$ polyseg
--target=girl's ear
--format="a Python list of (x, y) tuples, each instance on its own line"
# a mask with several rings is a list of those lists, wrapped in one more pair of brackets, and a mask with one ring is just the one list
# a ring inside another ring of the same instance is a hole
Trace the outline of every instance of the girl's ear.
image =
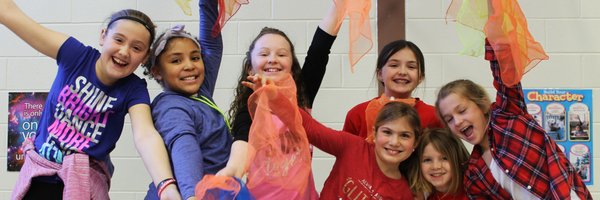
[(382, 69), (380, 69), (376, 70), (376, 72), (377, 78), (379, 82), (383, 82), (382, 71)]
[[(151, 54), (150, 50), (148, 50), (145, 57), (144, 58), (141, 64), (146, 64), (144, 63), (148, 62), (149, 56), (150, 58), (150, 52)], [(150, 48), (149, 46), (148, 48)]]
[(417, 86), (421, 84), (423, 81), (425, 77), (424, 77), (422, 74), (419, 78), (417, 85)]
[(490, 110), (491, 103), (489, 103), (490, 106), (487, 106), (483, 108), (480, 108), (484, 114), (485, 116), (489, 117), (490, 115)]
[(105, 28), (104, 27), (101, 31), (99, 41), (99, 46), (103, 46), (105, 38), (107, 33), (107, 29)]

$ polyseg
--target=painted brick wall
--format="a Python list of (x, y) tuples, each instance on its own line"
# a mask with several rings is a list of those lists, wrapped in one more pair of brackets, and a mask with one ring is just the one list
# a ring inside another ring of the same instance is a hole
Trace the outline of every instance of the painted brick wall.
[[(595, 108), (600, 108), (600, 78), (600, 38), (596, 36), (600, 31), (600, 2), (593, 0), (529, 0), (520, 2), (534, 36), (544, 47), (552, 59), (543, 62), (525, 76), (523, 87), (590, 88), (594, 90)], [(240, 10), (224, 29), (225, 53), (215, 95), (215, 99), (220, 108), (227, 110), (232, 99), (243, 56), (251, 40), (263, 26), (277, 27), (288, 33), (296, 48), (302, 62), (314, 31), (320, 19), (333, 1), (311, 0), (294, 1), (284, 0), (254, 0)], [(426, 55), (426, 80), (413, 94), (432, 104), (438, 88), (445, 83), (458, 78), (468, 78), (492, 90), (487, 64), (482, 58), (473, 58), (456, 55), (460, 46), (454, 30), (454, 23), (445, 23), (444, 14), (449, 1), (429, 0), (407, 0), (406, 38), (420, 46)], [(83, 0), (26, 1), (16, 0), (17, 4), (35, 20), (52, 29), (73, 35), (85, 43), (97, 47), (100, 30), (105, 24), (105, 20), (111, 12), (125, 8), (135, 8), (147, 13), (159, 26), (157, 30), (161, 31), (173, 24), (181, 23), (197, 34), (197, 13), (186, 17), (172, 0), (141, 0), (137, 1), (105, 0), (101, 1)], [(347, 23), (345, 23), (333, 48), (325, 79), (315, 102), (313, 113), (318, 120), (336, 129), (341, 129), (347, 111), (353, 106), (374, 97), (377, 91), (373, 76), (376, 54), (373, 50), (359, 62), (354, 73), (350, 73), (347, 55), (348, 39)], [(0, 26), (0, 113), (8, 113), (7, 106), (8, 93), (12, 91), (47, 91), (56, 73), (55, 62), (35, 51), (3, 26)], [(130, 126), (126, 124), (123, 135), (112, 155), (116, 170), (112, 183), (111, 194), (112, 199), (143, 199), (150, 179), (133, 145)], [(8, 199), (18, 174), (6, 171), (6, 143), (7, 121), (0, 119), (0, 199)], [(334, 161), (332, 157), (317, 150), (313, 160), (313, 169), (318, 190), (322, 187)], [(161, 88), (150, 79), (149, 89), (152, 97), (160, 92)], [(589, 187), (595, 197), (600, 198), (599, 179), (595, 178), (596, 186)], [(595, 112), (593, 125), (595, 130), (600, 130), (600, 112)], [(600, 148), (594, 149), (593, 160), (597, 169), (600, 161)], [(372, 28), (375, 34), (375, 4), (374, 0), (371, 16)], [(595, 137), (594, 144), (598, 147), (599, 137)], [(192, 2), (195, 9), (198, 0)], [(594, 169), (597, 177), (600, 171)]]

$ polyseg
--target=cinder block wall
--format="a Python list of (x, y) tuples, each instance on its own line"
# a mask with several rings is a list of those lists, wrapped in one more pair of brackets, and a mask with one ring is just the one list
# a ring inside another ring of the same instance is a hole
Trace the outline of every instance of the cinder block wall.
[[(600, 38), (596, 36), (600, 31), (600, 2), (592, 0), (531, 0), (520, 2), (534, 36), (544, 47), (552, 59), (543, 62), (525, 76), (523, 83), (524, 87), (564, 88), (590, 88), (594, 90), (594, 108), (600, 108), (600, 78)], [(312, 0), (292, 1), (270, 0), (254, 0), (248, 5), (243, 6), (223, 30), (225, 53), (219, 78), (215, 98), (220, 108), (227, 110), (233, 97), (233, 90), (240, 72), (242, 58), (251, 40), (264, 25), (283, 29), (292, 39), (302, 62), (314, 30), (332, 1)], [(443, 17), (449, 1), (427, 0), (406, 0), (406, 37), (417, 44), (426, 53), (426, 79), (416, 91), (414, 95), (429, 103), (434, 103), (436, 90), (445, 83), (460, 78), (469, 78), (493, 91), (487, 63), (481, 59), (456, 55), (460, 47), (452, 22), (446, 23)], [(135, 8), (147, 13), (158, 25), (159, 32), (174, 24), (184, 24), (196, 34), (198, 27), (197, 0), (192, 2), (193, 16), (185, 16), (173, 1), (146, 0), (130, 1), (106, 0), (102, 1), (82, 0), (29, 1), (17, 0), (17, 4), (31, 17), (49, 28), (70, 34), (87, 44), (97, 47), (100, 30), (105, 24), (105, 20), (111, 12), (125, 8)], [(352, 107), (375, 96), (377, 90), (373, 75), (377, 46), (359, 62), (354, 73), (350, 72), (347, 55), (348, 45), (348, 25), (344, 23), (333, 49), (324, 82), (315, 102), (313, 113), (318, 120), (336, 129), (341, 129), (347, 111)], [(15, 91), (47, 91), (56, 73), (55, 62), (35, 51), (5, 27), (0, 25), (0, 113), (7, 113), (8, 93)], [(128, 123), (115, 151), (111, 154), (117, 170), (112, 180), (111, 195), (112, 199), (143, 199), (150, 179), (133, 145), (130, 128)], [(0, 199), (8, 199), (17, 177), (18, 173), (6, 171), (6, 145), (7, 121), (0, 119)], [(319, 191), (334, 162), (332, 157), (317, 150), (313, 159), (313, 171)], [(595, 137), (593, 157), (596, 186), (589, 187), (596, 199), (600, 197), (598, 173), (600, 147), (598, 148), (599, 137)], [(162, 89), (150, 79), (149, 89), (152, 97), (158, 94)], [(593, 125), (595, 130), (600, 130), (600, 112), (595, 112)], [(374, 0), (371, 15), (372, 29), (375, 34), (375, 11), (376, 1)]]

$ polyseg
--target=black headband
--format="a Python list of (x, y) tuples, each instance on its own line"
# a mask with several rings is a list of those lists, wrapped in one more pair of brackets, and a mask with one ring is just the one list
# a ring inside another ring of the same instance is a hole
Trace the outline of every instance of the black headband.
[(135, 21), (141, 24), (148, 30), (151, 35), (151, 40), (155, 39), (154, 38), (153, 31), (150, 30), (152, 30), (147, 23), (136, 17), (128, 16), (120, 16), (115, 18), (108, 23), (107, 28), (111, 28), (109, 27), (116, 21), (117, 21), (121, 19), (126, 19), (130, 20)]

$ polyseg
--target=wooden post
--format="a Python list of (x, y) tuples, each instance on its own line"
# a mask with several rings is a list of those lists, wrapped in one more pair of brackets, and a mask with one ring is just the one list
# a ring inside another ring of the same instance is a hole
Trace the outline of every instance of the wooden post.
[[(378, 37), (377, 46), (378, 47), (377, 54), (384, 46), (390, 42), (401, 39), (405, 39), (405, 0), (377, 0), (377, 39)], [(379, 84), (379, 94), (383, 93), (383, 85)]]

